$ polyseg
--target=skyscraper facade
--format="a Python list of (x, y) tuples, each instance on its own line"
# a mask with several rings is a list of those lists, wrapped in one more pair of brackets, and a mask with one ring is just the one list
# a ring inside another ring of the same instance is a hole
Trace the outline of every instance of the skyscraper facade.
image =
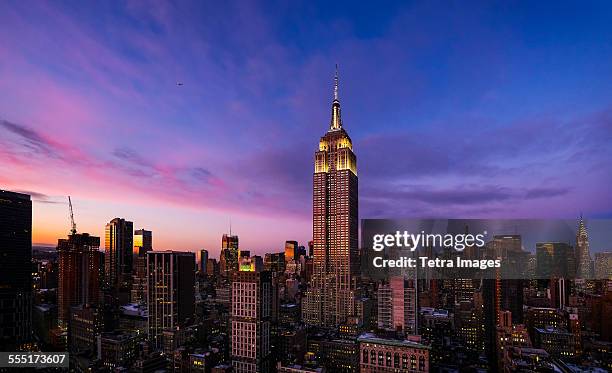
[(71, 314), (71, 307), (85, 304), (90, 305), (96, 305), (99, 301), (99, 288), (100, 284), (99, 277), (100, 256), (98, 252), (100, 244), (100, 238), (85, 233), (79, 234), (75, 233), (69, 235), (67, 239), (59, 239), (57, 249), (59, 258), (58, 321), (60, 327), (66, 328)]
[(288, 262), (297, 260), (299, 256), (297, 253), (298, 247), (298, 243), (295, 241), (286, 241), (285, 244), (285, 260)]
[(576, 277), (582, 279), (589, 279), (593, 278), (593, 264), (590, 255), (589, 243), (587, 230), (583, 219), (581, 217), (579, 224), (576, 240), (575, 256), (577, 268), (576, 273)]
[(31, 277), (32, 269), (32, 203), (29, 195), (0, 190), (0, 351), (13, 351), (29, 340), (32, 327), (31, 311), (32, 305), (32, 281)]
[(596, 253), (595, 256), (594, 273), (595, 279), (605, 279), (612, 280), (612, 252), (604, 252), (600, 253)]
[(333, 327), (342, 323), (354, 313), (354, 304), (357, 277), (359, 269), (358, 234), (358, 184), (356, 160), (350, 137), (342, 126), (338, 88), (338, 77), (337, 72), (334, 83), (334, 96), (329, 131), (320, 139), (319, 148), (315, 155), (313, 182), (313, 231), (314, 265), (311, 286), (307, 293), (303, 311), (304, 320), (312, 325)]
[(106, 224), (105, 233), (105, 268), (107, 285), (111, 287), (118, 287), (130, 277), (132, 272), (133, 254), (133, 222), (120, 218), (115, 218)]
[(240, 271), (232, 273), (231, 292), (231, 355), (234, 372), (241, 373), (269, 372), (271, 348), (270, 334), (271, 328), (270, 319), (272, 315), (272, 277), (270, 272), (266, 271), (258, 272)]
[(199, 270), (201, 274), (206, 274), (207, 272), (208, 253), (208, 251), (204, 249), (200, 250), (200, 261)]
[(378, 305), (378, 326), (382, 329), (394, 331), (400, 331), (406, 334), (417, 334), (417, 301), (415, 285), (413, 281), (400, 276), (389, 278), (389, 282), (379, 286), (377, 295)]
[[(143, 252), (151, 251), (153, 249), (152, 244), (152, 231), (147, 230), (143, 229), (135, 230), (133, 239), (134, 243), (134, 251), (133, 249), (135, 255), (139, 255)], [(141, 255), (145, 257), (147, 255)]]
[(146, 288), (147, 284), (146, 269), (146, 263), (147, 253), (153, 249), (152, 244), (152, 232), (144, 229), (134, 231), (133, 267), (133, 280), (131, 292), (131, 301), (134, 303), (146, 302)]
[(223, 234), (222, 239), (222, 244), (220, 256), (220, 270), (223, 275), (229, 279), (231, 272), (238, 271), (239, 257), (239, 241), (238, 236), (234, 235), (228, 234)]
[(499, 301), (501, 309), (511, 311), (512, 322), (517, 323), (522, 323), (523, 297), (524, 282), (522, 278), (525, 274), (528, 253), (522, 249), (522, 237), (519, 235), (495, 235), (492, 244), (494, 251), (495, 258), (500, 258), (504, 264), (500, 269), (504, 280), (500, 282), (500, 297)]
[(538, 279), (548, 280), (551, 278), (558, 278), (562, 277), (569, 278), (573, 278), (576, 272), (576, 262), (573, 248), (566, 243), (560, 242), (544, 242), (542, 243), (536, 243), (536, 275)]
[(147, 273), (148, 283), (147, 298), (148, 320), (148, 331), (149, 339), (155, 348), (160, 349), (163, 345), (162, 335), (164, 331), (179, 326), (193, 316), (195, 305), (195, 255), (191, 252), (163, 251), (149, 251), (147, 255)]

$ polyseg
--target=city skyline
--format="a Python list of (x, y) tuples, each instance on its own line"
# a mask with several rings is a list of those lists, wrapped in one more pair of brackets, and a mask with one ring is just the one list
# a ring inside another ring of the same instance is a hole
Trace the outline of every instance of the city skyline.
[(1, 3), (0, 57), (11, 64), (0, 64), (0, 90), (12, 93), (0, 102), (0, 184), (3, 189), (28, 192), (33, 198), (33, 243), (53, 245), (71, 230), (66, 195), (72, 195), (78, 231), (104, 237), (104, 224), (118, 216), (155, 233), (155, 249), (198, 250), (205, 247), (217, 258), (221, 234), (229, 231), (230, 219), (243, 247), (257, 253), (280, 251), (288, 238), (304, 244), (312, 239), (310, 185), (316, 139), (327, 126), (334, 63), (340, 63), (345, 125), (360, 156), (360, 218), (447, 217), (528, 217), (575, 218), (582, 212), (588, 218), (612, 217), (612, 207), (607, 189), (611, 182), (612, 151), (607, 145), (612, 135), (609, 68), (611, 29), (607, 9), (585, 8), (567, 3), (557, 8), (510, 9), (503, 5), (457, 9), (425, 4), (374, 9), (336, 4), (337, 10), (316, 3), (276, 9), (282, 16), (273, 17), (268, 6), (251, 4), (247, 8), (182, 3), (150, 8), (136, 5), (100, 4), (88, 8), (60, 3), (30, 4)]

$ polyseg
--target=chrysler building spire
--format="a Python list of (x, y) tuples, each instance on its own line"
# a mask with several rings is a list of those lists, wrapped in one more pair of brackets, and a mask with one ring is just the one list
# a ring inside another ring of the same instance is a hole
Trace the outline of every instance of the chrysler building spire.
[(338, 66), (336, 63), (336, 70), (334, 80), (334, 99), (332, 105), (332, 114), (330, 126), (330, 130), (337, 130), (342, 127), (342, 123), (340, 110), (339, 93), (338, 95), (339, 85), (338, 70)]

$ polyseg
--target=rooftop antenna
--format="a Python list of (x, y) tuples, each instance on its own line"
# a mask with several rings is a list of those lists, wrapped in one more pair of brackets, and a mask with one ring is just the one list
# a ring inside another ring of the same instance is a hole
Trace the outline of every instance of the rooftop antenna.
[(336, 64), (335, 67), (334, 87), (334, 100), (339, 100), (338, 88), (339, 84), (338, 69), (338, 64)]
[(229, 235), (232, 236), (232, 226), (231, 219), (230, 217), (229, 224)]
[(76, 234), (77, 230), (76, 228), (76, 224), (74, 220), (73, 209), (70, 196), (68, 196), (69, 203), (69, 207), (71, 223), (71, 231), (70, 229), (71, 235), (72, 235)]

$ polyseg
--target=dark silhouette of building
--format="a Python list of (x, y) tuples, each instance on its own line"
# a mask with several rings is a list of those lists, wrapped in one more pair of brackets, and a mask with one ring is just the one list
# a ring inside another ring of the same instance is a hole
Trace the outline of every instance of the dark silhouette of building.
[(147, 293), (148, 323), (148, 332), (149, 340), (155, 348), (160, 349), (163, 345), (163, 334), (165, 330), (176, 328), (193, 316), (195, 307), (195, 254), (190, 252), (164, 251), (149, 251), (147, 255), (147, 267), (148, 289)]
[(103, 330), (103, 316), (99, 308), (89, 305), (80, 305), (71, 308), (69, 327), (69, 347), (71, 352), (85, 352), (94, 353), (97, 349), (97, 340), (98, 336)]
[(68, 239), (59, 239), (57, 247), (59, 259), (59, 280), (58, 303), (58, 323), (61, 328), (67, 328), (70, 318), (71, 307), (84, 304), (93, 305), (98, 304), (100, 297), (99, 292), (100, 284), (99, 275), (100, 257), (99, 252), (100, 238), (95, 236), (91, 236), (87, 233), (77, 234), (79, 233), (69, 234)]
[(553, 277), (558, 278), (562, 277), (567, 278), (574, 278), (575, 274), (575, 262), (574, 251), (571, 246), (566, 243), (558, 242), (545, 242), (536, 244), (536, 277), (539, 279), (543, 279), (547, 280)]
[(266, 253), (264, 257), (264, 270), (273, 272), (280, 273), (284, 272), (286, 268), (285, 253)]
[(495, 372), (498, 366), (497, 343), (497, 333), (498, 317), (500, 313), (501, 283), (500, 279), (482, 279), (482, 286), (483, 312), (484, 325), (483, 326), (485, 352), (490, 372)]
[(522, 323), (523, 319), (523, 293), (525, 273), (524, 273), (527, 263), (528, 253), (522, 249), (522, 239), (520, 235), (496, 235), (493, 240), (494, 258), (500, 258), (504, 264), (500, 269), (501, 273), (500, 290), (500, 297), (499, 301), (501, 310), (511, 311), (512, 322), (516, 324)]
[(32, 307), (32, 203), (29, 195), (0, 190), (0, 344), (0, 350), (5, 351), (14, 351), (30, 340), (32, 325), (31, 317)]
[(207, 266), (208, 258), (209, 254), (207, 250), (203, 249), (198, 253), (200, 253), (199, 258), (199, 267), (198, 269), (202, 275), (208, 274), (207, 273)]

